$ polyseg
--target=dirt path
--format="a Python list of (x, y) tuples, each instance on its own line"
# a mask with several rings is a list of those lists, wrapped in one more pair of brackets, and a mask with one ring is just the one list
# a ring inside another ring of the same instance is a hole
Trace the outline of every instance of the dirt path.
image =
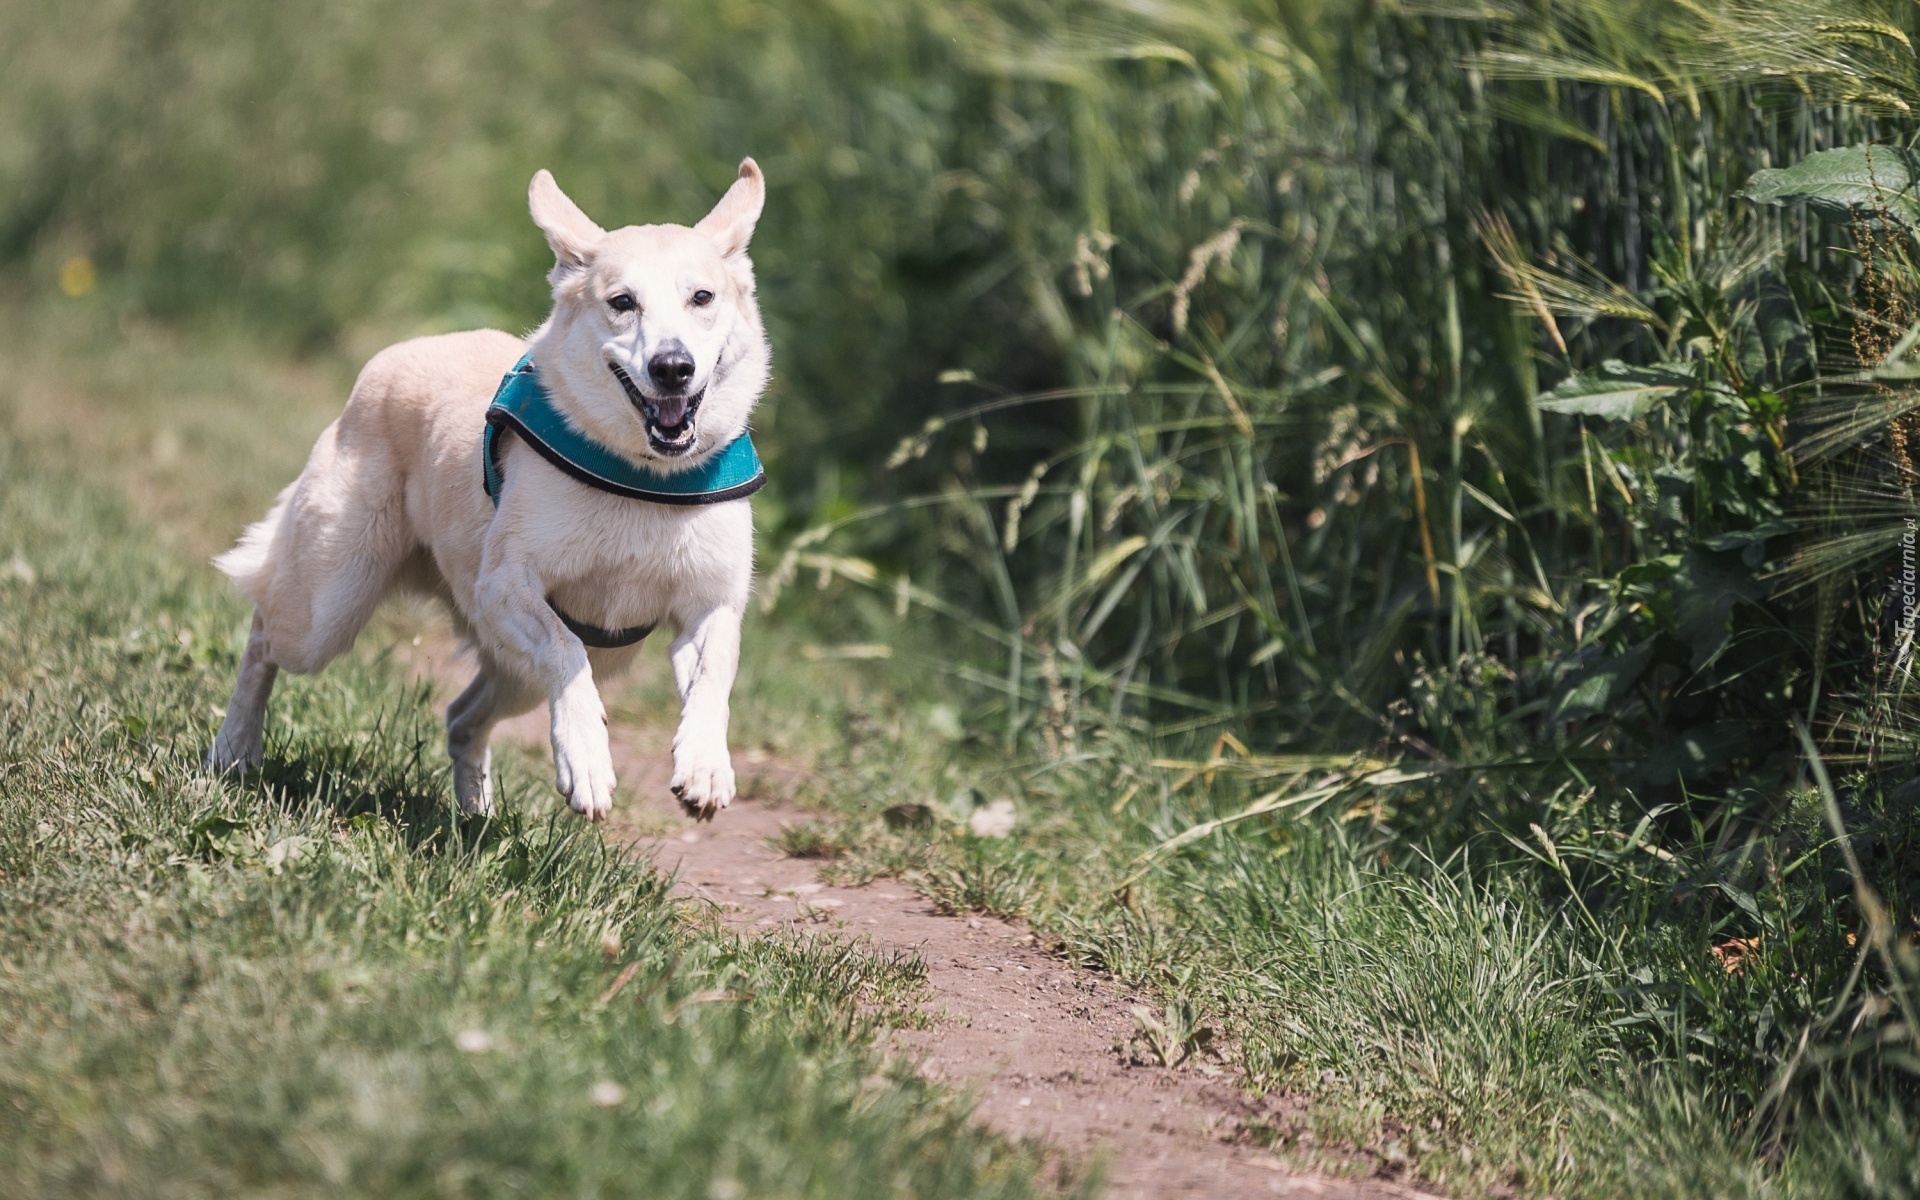
[[(976, 1118), (1007, 1135), (1045, 1140), (1076, 1161), (1104, 1158), (1110, 1200), (1185, 1200), (1202, 1197), (1281, 1196), (1359, 1199), (1421, 1195), (1391, 1182), (1342, 1180), (1294, 1172), (1263, 1150), (1229, 1142), (1246, 1110), (1234, 1087), (1193, 1071), (1127, 1066), (1115, 1048), (1133, 1033), (1135, 997), (1108, 976), (1073, 969), (1039, 948), (1026, 930), (995, 918), (943, 916), (910, 888), (892, 879), (857, 888), (824, 885), (811, 861), (786, 857), (770, 843), (784, 825), (809, 816), (780, 802), (795, 780), (792, 766), (751, 754), (735, 755), (744, 797), (707, 825), (683, 818), (667, 792), (669, 732), (616, 725), (612, 743), (621, 786), (611, 829), (653, 854), (660, 868), (677, 873), (681, 892), (710, 903), (728, 923), (748, 929), (789, 927), (871, 939), (882, 948), (915, 951), (926, 965), (932, 1029), (895, 1031), (892, 1046), (918, 1060), (924, 1073), (977, 1094)], [(502, 725), (496, 737), (535, 747), (548, 737), (543, 710)], [(415, 656), (417, 668), (445, 684), (459, 674), (429, 642)]]

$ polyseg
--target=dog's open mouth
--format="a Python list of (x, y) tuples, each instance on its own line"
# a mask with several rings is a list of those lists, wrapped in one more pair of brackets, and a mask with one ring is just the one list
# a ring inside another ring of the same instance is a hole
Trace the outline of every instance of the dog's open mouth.
[(669, 457), (685, 454), (693, 448), (695, 439), (694, 421), (705, 391), (688, 396), (667, 397), (657, 400), (647, 397), (619, 364), (609, 363), (609, 367), (622, 386), (630, 402), (642, 416), (650, 446), (658, 453)]

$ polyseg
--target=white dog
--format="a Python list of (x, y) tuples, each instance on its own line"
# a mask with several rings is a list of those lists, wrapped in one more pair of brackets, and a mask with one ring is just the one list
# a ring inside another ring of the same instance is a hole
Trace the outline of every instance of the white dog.
[(575, 811), (597, 821), (610, 811), (615, 783), (604, 708), (594, 681), (626, 668), (641, 636), (662, 620), (677, 628), (670, 656), (683, 711), (673, 744), (672, 788), (689, 814), (710, 819), (736, 792), (727, 743), (729, 703), (752, 567), (750, 493), (764, 481), (745, 426), (768, 380), (770, 359), (746, 248), (764, 202), (764, 178), (750, 158), (725, 196), (694, 228), (661, 224), (602, 231), (541, 170), (530, 183), (530, 212), (554, 252), (552, 314), (525, 341), (491, 330), (416, 339), (385, 349), (363, 368), (342, 415), (320, 436), (301, 475), (217, 564), (256, 604), (235, 692), (207, 760), (213, 770), (245, 769), (262, 763), (265, 708), (278, 670), (313, 673), (347, 649), (386, 593), (404, 587), (442, 598), (480, 670), (446, 712), (456, 798), (467, 811), (491, 810), (489, 733), (499, 721), (548, 700), (557, 787)]

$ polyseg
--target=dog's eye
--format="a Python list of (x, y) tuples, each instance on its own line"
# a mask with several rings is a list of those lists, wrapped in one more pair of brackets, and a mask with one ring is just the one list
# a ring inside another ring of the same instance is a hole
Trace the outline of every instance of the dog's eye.
[(711, 291), (704, 289), (699, 289), (694, 292), (692, 296), (692, 301), (695, 306), (704, 306), (710, 303), (713, 299), (714, 295)]
[(621, 293), (615, 295), (608, 300), (609, 307), (618, 312), (630, 312), (635, 310), (637, 306), (636, 300), (631, 294)]

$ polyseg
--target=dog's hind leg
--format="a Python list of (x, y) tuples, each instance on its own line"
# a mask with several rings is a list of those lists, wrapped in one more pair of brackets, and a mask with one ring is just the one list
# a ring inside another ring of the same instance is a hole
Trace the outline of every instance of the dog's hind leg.
[(462, 812), (489, 814), (493, 811), (490, 766), (490, 734), (500, 721), (530, 710), (544, 697), (538, 689), (524, 687), (485, 664), (464, 691), (450, 703), (447, 712), (448, 751), (452, 760), (455, 797)]
[(297, 674), (315, 673), (349, 648), (416, 548), (406, 509), (404, 474), (392, 448), (384, 444), (359, 406), (359, 387), (345, 414), (320, 436), (298, 480), (283, 492), (266, 518), (250, 527), (235, 548), (215, 559), (215, 565), (253, 600), (275, 662), (282, 669)]
[(264, 727), (267, 704), (279, 669), (269, 656), (262, 616), (256, 608), (233, 695), (206, 761), (208, 769), (218, 772), (253, 770), (262, 765), (264, 753)]

